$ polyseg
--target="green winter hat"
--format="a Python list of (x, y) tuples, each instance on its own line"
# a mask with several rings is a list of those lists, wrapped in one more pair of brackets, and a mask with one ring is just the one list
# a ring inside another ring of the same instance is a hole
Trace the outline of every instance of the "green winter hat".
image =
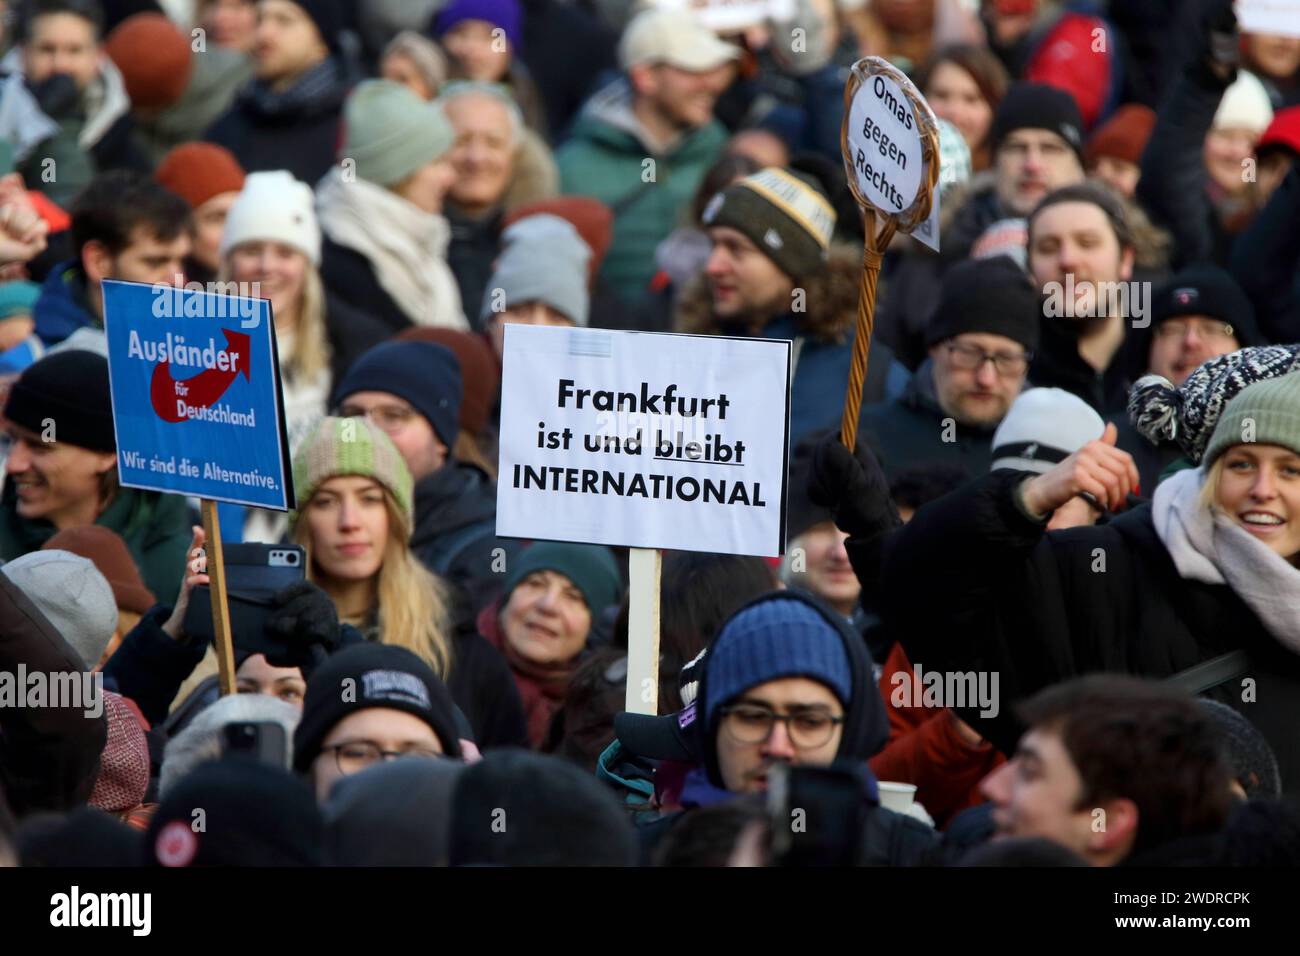
[(388, 80), (365, 80), (355, 87), (344, 107), (345, 140), (340, 152), (340, 160), (353, 159), (358, 178), (384, 186), (392, 186), (447, 152), (453, 144), (455, 133), (440, 106), (423, 100), (405, 86)]
[(1233, 445), (1247, 443), (1279, 445), (1300, 454), (1300, 373), (1293, 373), (1257, 382), (1244, 389), (1228, 403), (1213, 432), (1203, 462), (1207, 470), (1221, 454)]
[(514, 589), (529, 573), (545, 570), (554, 571), (565, 576), (582, 592), (588, 608), (593, 617), (619, 600), (622, 587), (621, 577), (611, 552), (602, 546), (552, 542), (537, 542), (527, 548), (515, 559), (504, 584), (501, 602), (503, 608)]
[[(293, 477), (299, 508), (309, 502), (321, 484), (332, 477), (350, 475), (370, 477), (382, 484), (392, 493), (405, 522), (408, 535), (413, 523), (412, 506), (413, 480), (402, 456), (386, 434), (366, 418), (325, 417), (318, 422), (299, 445), (293, 460)], [(290, 515), (291, 527), (297, 523), (300, 511), (295, 509)]]

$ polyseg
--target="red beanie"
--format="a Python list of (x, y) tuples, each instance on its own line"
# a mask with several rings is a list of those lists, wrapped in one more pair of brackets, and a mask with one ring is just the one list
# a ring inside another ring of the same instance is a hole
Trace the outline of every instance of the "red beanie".
[(1111, 116), (1093, 132), (1086, 145), (1086, 164), (1091, 167), (1100, 157), (1109, 157), (1138, 165), (1145, 146), (1151, 135), (1156, 119), (1155, 112), (1142, 104), (1125, 104), (1117, 109)]
[(165, 188), (186, 200), (194, 210), (213, 197), (228, 192), (240, 192), (244, 186), (245, 174), (238, 161), (230, 151), (218, 145), (201, 142), (191, 142), (176, 146), (166, 154), (155, 172), (155, 180)]
[(135, 108), (156, 111), (173, 105), (181, 98), (189, 81), (192, 63), (192, 52), (189, 39), (162, 13), (145, 12), (131, 15), (108, 34), (104, 50), (123, 76), (126, 92)]
[(521, 219), (538, 214), (551, 214), (570, 222), (593, 253), (588, 263), (589, 273), (589, 284), (600, 268), (612, 240), (613, 214), (607, 206), (594, 198), (579, 196), (565, 196), (523, 204), (511, 210), (502, 222), (502, 231)]
[(1300, 105), (1278, 110), (1274, 115), (1273, 119), (1256, 144), (1256, 155), (1265, 147), (1272, 146), (1287, 149), (1297, 156), (1300, 156)]

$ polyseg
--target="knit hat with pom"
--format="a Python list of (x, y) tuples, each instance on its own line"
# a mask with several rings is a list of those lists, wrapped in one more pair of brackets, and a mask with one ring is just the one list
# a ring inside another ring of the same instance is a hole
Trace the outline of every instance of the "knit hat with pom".
[[(1129, 417), (1138, 432), (1154, 444), (1175, 440), (1194, 464), (1201, 464), (1227, 406), (1240, 393), (1255, 383), (1280, 377), (1300, 369), (1300, 345), (1275, 345), (1242, 349), (1207, 361), (1190, 374), (1181, 387), (1175, 388), (1170, 381), (1160, 375), (1148, 375), (1138, 380), (1131, 391), (1128, 406)], [(1257, 435), (1256, 441), (1265, 441)]]

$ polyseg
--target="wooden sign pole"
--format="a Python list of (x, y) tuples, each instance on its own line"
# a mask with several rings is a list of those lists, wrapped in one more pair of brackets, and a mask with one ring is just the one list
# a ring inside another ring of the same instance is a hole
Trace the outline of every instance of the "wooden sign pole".
[(212, 615), (214, 630), (214, 645), (218, 662), (220, 691), (223, 696), (236, 693), (236, 683), (232, 636), (230, 626), (220, 528), (216, 501), (201, 498), (202, 520), (206, 538), (207, 570), (210, 580)]
[(651, 715), (657, 714), (660, 646), (660, 585), (662, 553), (658, 548), (629, 548), (629, 573), (628, 658), (625, 711)]
[[(865, 57), (853, 65), (845, 88), (841, 146), (849, 186), (862, 209), (864, 228), (864, 260), (860, 286), (856, 329), (841, 429), (841, 441), (851, 452), (855, 447), (862, 395), (868, 364), (869, 343), (873, 330), (878, 278), (884, 254), (897, 231), (909, 232), (929, 217), (934, 189), (939, 175), (938, 129), (929, 107), (910, 81), (888, 61), (878, 57)], [(850, 126), (853, 101), (858, 92), (875, 76), (887, 76), (909, 102), (920, 144), (920, 159), (924, 167), (918, 190), (910, 205), (897, 213), (885, 213), (866, 197), (859, 185), (853, 148), (850, 143)], [(878, 212), (881, 223), (880, 232), (876, 231)]]

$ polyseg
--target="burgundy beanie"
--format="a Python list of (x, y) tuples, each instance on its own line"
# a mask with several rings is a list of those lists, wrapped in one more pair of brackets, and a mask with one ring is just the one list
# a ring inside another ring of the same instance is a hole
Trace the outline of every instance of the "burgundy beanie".
[(1096, 129), (1088, 140), (1086, 148), (1086, 163), (1090, 166), (1102, 157), (1109, 157), (1138, 165), (1143, 151), (1151, 135), (1156, 119), (1155, 111), (1144, 105), (1131, 103), (1119, 107), (1114, 114)]
[(166, 189), (186, 200), (195, 210), (212, 198), (223, 193), (242, 191), (245, 180), (245, 173), (235, 156), (223, 146), (202, 142), (191, 142), (178, 145), (166, 154), (155, 171), (155, 180)]
[(103, 48), (122, 75), (127, 93), (134, 107), (154, 111), (172, 106), (180, 99), (189, 82), (192, 66), (192, 52), (189, 39), (162, 13), (142, 12), (129, 17), (111, 31)]

